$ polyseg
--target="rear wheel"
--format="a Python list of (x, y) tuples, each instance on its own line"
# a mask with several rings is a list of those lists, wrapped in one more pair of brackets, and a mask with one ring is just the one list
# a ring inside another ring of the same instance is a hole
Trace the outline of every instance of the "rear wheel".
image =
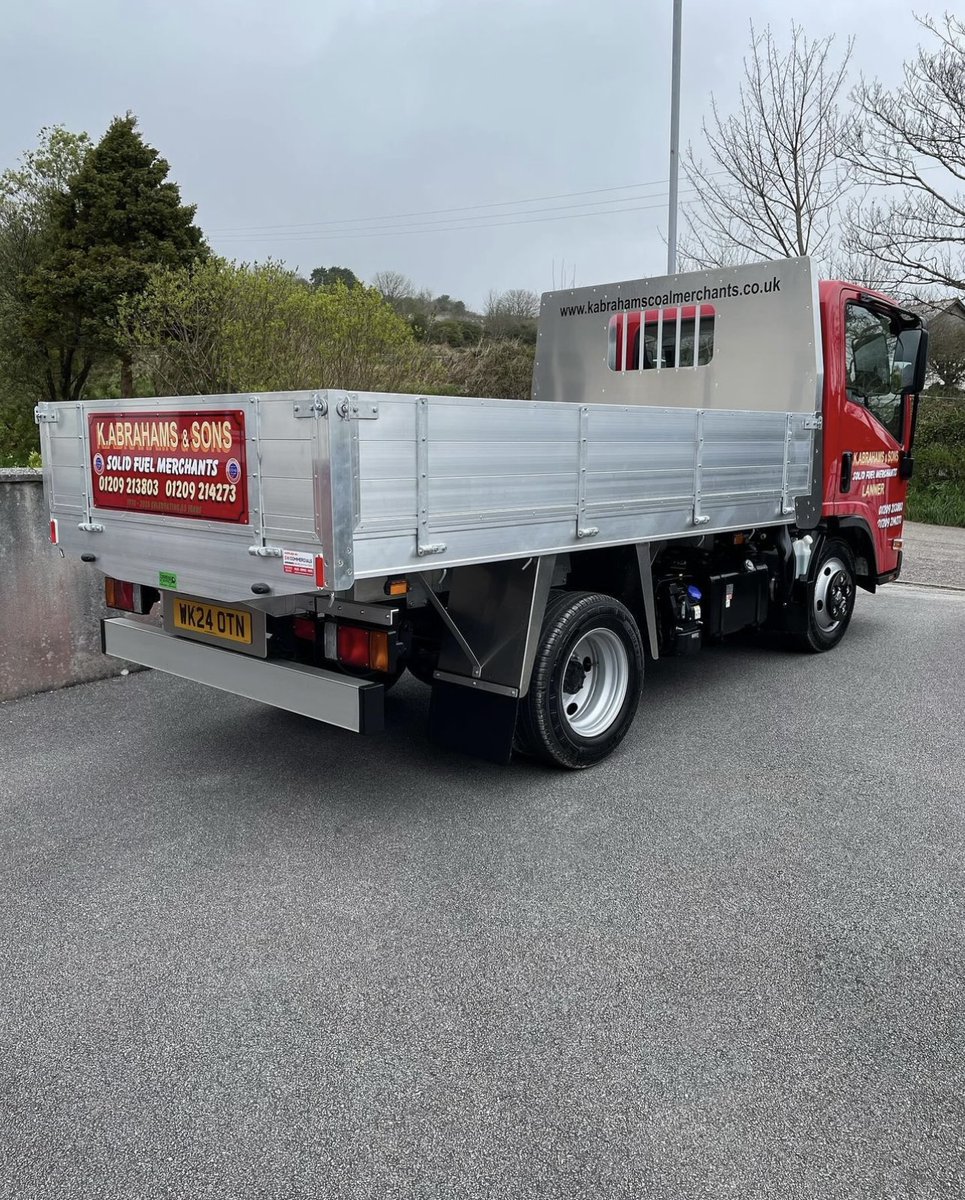
[(631, 612), (616, 599), (599, 593), (575, 592), (552, 594), (544, 619), (529, 689), (521, 703), (517, 727), (517, 746), (522, 752), (563, 767), (579, 770), (600, 761), (612, 752), (625, 736), (634, 718), (642, 685), (644, 657), (640, 634)]
[(847, 543), (838, 539), (831, 539), (826, 543), (809, 575), (806, 600), (807, 610), (806, 630), (794, 636), (799, 649), (816, 653), (827, 651), (837, 645), (844, 636), (852, 617), (856, 593), (854, 556)]

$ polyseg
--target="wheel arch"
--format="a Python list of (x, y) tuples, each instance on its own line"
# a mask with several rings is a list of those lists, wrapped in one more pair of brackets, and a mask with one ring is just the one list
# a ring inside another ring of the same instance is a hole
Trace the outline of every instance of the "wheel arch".
[(878, 569), (875, 542), (868, 523), (863, 517), (832, 518), (828, 523), (828, 532), (830, 536), (838, 538), (848, 544), (854, 556), (856, 569), (855, 580), (859, 587), (873, 594), (877, 590)]
[(633, 615), (650, 656), (654, 659), (660, 658), (651, 565), (653, 543), (630, 543), (595, 549), (582, 550), (571, 554), (566, 589), (570, 591), (584, 590), (603, 593), (621, 601)]

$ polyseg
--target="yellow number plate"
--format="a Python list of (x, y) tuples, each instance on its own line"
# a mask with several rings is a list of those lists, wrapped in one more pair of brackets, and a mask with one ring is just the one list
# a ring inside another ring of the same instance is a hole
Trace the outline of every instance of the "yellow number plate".
[(245, 645), (252, 645), (253, 639), (252, 615), (250, 611), (220, 606), (191, 599), (176, 597), (173, 601), (173, 625), (175, 629)]

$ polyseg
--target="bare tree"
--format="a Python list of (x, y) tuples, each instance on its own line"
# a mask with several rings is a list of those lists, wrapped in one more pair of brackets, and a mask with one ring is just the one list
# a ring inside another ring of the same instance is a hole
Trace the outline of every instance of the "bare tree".
[(498, 337), (519, 337), (528, 338), (535, 330), (535, 319), (539, 316), (540, 300), (537, 294), (526, 289), (511, 289), (502, 293), (491, 290), (487, 298), (484, 315), (484, 327), (490, 335)]
[(389, 270), (384, 270), (375, 274), (372, 279), (372, 284), (389, 304), (396, 306), (400, 301), (413, 297), (414, 287), (411, 280), (400, 272)]
[(879, 258), (897, 286), (908, 284), (965, 290), (965, 146), (965, 21), (948, 13), (941, 23), (922, 17), (918, 22), (939, 41), (931, 51), (920, 47), (913, 60), (905, 64), (903, 82), (891, 92), (878, 81), (862, 81), (854, 93), (858, 111), (846, 150), (847, 158), (873, 190), (862, 201), (849, 205), (847, 244), (852, 251)]
[(540, 306), (540, 297), (532, 291), (525, 289), (517, 288), (503, 292), (499, 300), (501, 310), (509, 316), (518, 319), (534, 319), (538, 317)]
[(833, 56), (833, 37), (810, 41), (799, 26), (792, 23), (790, 47), (784, 52), (777, 44), (769, 26), (759, 35), (751, 24), (751, 48), (745, 63), (738, 111), (726, 117), (712, 100), (712, 117), (702, 125), (708, 156), (705, 162), (688, 146), (684, 161), (684, 173), (699, 199), (683, 209), (685, 229), (680, 258), (688, 267), (701, 268), (735, 264), (763, 257), (822, 255), (830, 252), (838, 205), (849, 183), (839, 158), (846, 119), (837, 107), (853, 45), (849, 40), (841, 57)]
[(920, 299), (914, 292), (895, 288), (888, 267), (875, 256), (866, 254), (855, 253), (839, 241), (825, 261), (826, 277), (858, 284), (870, 290), (886, 293), (906, 304), (910, 304)]

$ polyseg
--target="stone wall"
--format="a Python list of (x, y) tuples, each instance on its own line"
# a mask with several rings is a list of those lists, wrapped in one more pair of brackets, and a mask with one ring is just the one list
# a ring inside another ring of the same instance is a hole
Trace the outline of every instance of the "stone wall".
[(93, 567), (64, 557), (49, 541), (49, 519), (44, 497), (40, 471), (0, 469), (0, 701), (19, 696), (118, 674), (127, 664), (101, 654), (99, 618), (116, 614), (103, 605), (103, 575)]

